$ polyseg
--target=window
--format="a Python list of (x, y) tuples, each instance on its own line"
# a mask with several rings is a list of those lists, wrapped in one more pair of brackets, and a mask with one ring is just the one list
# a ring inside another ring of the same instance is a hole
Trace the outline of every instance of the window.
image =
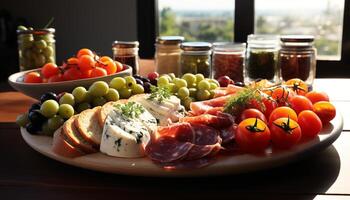
[(269, 0), (255, 0), (255, 33), (270, 34), (300, 34), (315, 35), (315, 45), (318, 51), (318, 60), (340, 60), (341, 56), (342, 33), (343, 29), (344, 0), (295, 0), (291, 1)]
[(176, 0), (158, 0), (159, 30), (159, 35), (180, 35), (185, 37), (186, 41), (207, 41), (211, 42), (218, 41), (233, 41), (234, 0)]

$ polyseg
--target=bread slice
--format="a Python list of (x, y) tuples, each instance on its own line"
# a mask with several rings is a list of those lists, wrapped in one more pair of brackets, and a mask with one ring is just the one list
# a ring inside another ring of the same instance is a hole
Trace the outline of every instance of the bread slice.
[(101, 142), (102, 133), (102, 129), (98, 122), (98, 116), (101, 109), (101, 107), (99, 106), (92, 109), (84, 110), (86, 111), (81, 112), (78, 116), (74, 121), (74, 123), (78, 130), (81, 135), (84, 139), (95, 147), (99, 147), (99, 146)]
[(79, 148), (80, 149), (86, 153), (93, 153), (97, 152), (97, 149), (96, 149), (82, 137), (80, 133), (77, 129), (74, 123), (74, 122), (78, 116), (76, 115), (74, 116), (73, 116), (64, 123), (63, 128), (62, 134), (64, 134), (64, 135), (70, 143), (71, 144), (75, 147)]
[(82, 156), (86, 154), (77, 148), (73, 146), (68, 142), (67, 141), (62, 133), (62, 128), (60, 128), (55, 131), (53, 138), (52, 151), (57, 154), (65, 157), (69, 157), (72, 158)]
[(109, 113), (113, 110), (115, 105), (120, 104), (124, 104), (128, 102), (128, 100), (124, 99), (122, 100), (121, 100), (114, 102), (109, 102), (103, 105), (99, 113), (98, 118), (98, 122), (101, 127), (102, 128), (103, 128), (105, 120), (107, 117), (108, 113)]

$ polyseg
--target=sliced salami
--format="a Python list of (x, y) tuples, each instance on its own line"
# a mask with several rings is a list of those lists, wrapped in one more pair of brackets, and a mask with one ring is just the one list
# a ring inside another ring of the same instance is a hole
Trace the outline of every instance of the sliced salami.
[(195, 134), (195, 139), (194, 144), (199, 145), (210, 145), (218, 143), (221, 143), (221, 140), (219, 136), (219, 132), (214, 128), (205, 125), (197, 124), (193, 124), (192, 127)]
[(194, 141), (194, 132), (190, 124), (188, 123), (177, 123), (167, 126), (158, 128), (157, 133), (158, 137), (166, 136), (175, 137), (178, 141), (185, 142), (189, 142), (193, 143)]
[(225, 144), (230, 142), (234, 140), (235, 136), (236, 128), (237, 130), (237, 126), (238, 125), (234, 124), (229, 127), (224, 129), (220, 129), (219, 131), (219, 135), (222, 140), (222, 143)]
[(217, 154), (220, 150), (221, 149), (221, 145), (218, 143), (217, 143), (213, 145), (194, 145), (188, 153), (185, 158), (185, 160), (194, 160), (202, 158), (208, 156), (213, 156)]
[(162, 163), (174, 162), (175, 161), (183, 159), (191, 149), (193, 146), (193, 144), (188, 142), (182, 142), (178, 141), (174, 138), (169, 136), (164, 136), (162, 137), (161, 137), (155, 141), (147, 145), (145, 150), (148, 157), (155, 161)]

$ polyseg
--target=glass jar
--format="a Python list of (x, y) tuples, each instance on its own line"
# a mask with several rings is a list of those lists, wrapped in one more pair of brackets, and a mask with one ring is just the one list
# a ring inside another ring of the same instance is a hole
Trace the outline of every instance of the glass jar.
[(180, 60), (181, 52), (180, 45), (183, 41), (185, 37), (177, 36), (161, 36), (157, 38), (155, 46), (156, 48), (155, 55), (155, 59), (156, 71), (160, 74), (166, 74), (173, 73), (176, 75), (174, 76), (179, 76), (180, 72)]
[(254, 35), (252, 34), (248, 36), (248, 43), (246, 56), (245, 73), (245, 82), (250, 82), (254, 81), (258, 79), (266, 79), (273, 82), (279, 82), (279, 71), (277, 68), (277, 56), (279, 47), (278, 42), (278, 36), (272, 35)]
[(196, 74), (199, 73), (204, 75), (204, 77), (209, 78), (211, 77), (211, 49), (212, 45), (210, 43), (204, 42), (186, 42), (181, 44), (180, 48), (183, 50), (181, 54), (181, 60), (180, 58), (181, 68), (181, 75), (188, 73)]
[(293, 78), (298, 78), (306, 82), (310, 86), (312, 85), (316, 74), (316, 48), (314, 48), (314, 37), (305, 35), (287, 35), (281, 37), (281, 48), (279, 52), (278, 58), (278, 65), (281, 71), (281, 75), (282, 79), (286, 81)]
[(212, 60), (213, 76), (216, 80), (217, 79), (222, 76), (229, 76), (233, 81), (238, 82), (244, 82), (243, 70), (245, 58), (246, 47), (246, 43), (214, 43)]
[(54, 37), (55, 29), (51, 28), (46, 29), (26, 30), (17, 30), (18, 47), (19, 57), (19, 61), (20, 71), (28, 70), (42, 67), (44, 65), (47, 63), (55, 63), (56, 59), (55, 50), (55, 39)]
[(139, 72), (139, 58), (138, 54), (139, 48), (139, 42), (137, 41), (115, 41), (112, 46), (114, 60), (130, 66), (132, 69), (133, 74), (138, 74)]

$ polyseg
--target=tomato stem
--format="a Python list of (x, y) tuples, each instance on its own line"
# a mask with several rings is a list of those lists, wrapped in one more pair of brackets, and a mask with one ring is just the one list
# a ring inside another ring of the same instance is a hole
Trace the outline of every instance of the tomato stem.
[(293, 128), (290, 127), (290, 118), (288, 114), (288, 116), (287, 123), (283, 122), (280, 124), (276, 124), (278, 123), (273, 122), (274, 125), (282, 129), (289, 134), (292, 134), (292, 131), (298, 127), (299, 126), (297, 126)]
[(258, 122), (258, 118), (257, 117), (254, 123), (254, 125), (250, 125), (246, 126), (246, 129), (249, 130), (249, 131), (254, 133), (259, 132), (264, 132), (266, 128), (262, 129), (264, 130), (258, 128), (257, 126)]

